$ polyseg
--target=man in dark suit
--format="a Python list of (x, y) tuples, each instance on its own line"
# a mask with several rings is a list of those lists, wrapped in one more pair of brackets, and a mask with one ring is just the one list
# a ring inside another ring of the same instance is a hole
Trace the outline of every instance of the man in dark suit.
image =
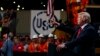
[(56, 46), (55, 42), (54, 35), (50, 33), (48, 36), (48, 43), (49, 41), (48, 46), (48, 51), (47, 56), (58, 56), (57, 53)]
[(13, 36), (10, 35), (12, 34), (8, 34), (6, 32), (3, 36), (3, 38), (4, 42), (2, 48), (1, 46), (1, 50), (4, 56), (13, 56), (13, 44), (14, 44), (12, 40), (13, 40)]
[(65, 47), (69, 49), (73, 55), (70, 56), (95, 56), (95, 40), (97, 39), (98, 35), (98, 34), (95, 29), (91, 24), (90, 26), (91, 18), (91, 17), (89, 13), (85, 12), (80, 12), (78, 15), (78, 24), (80, 27), (79, 28), (74, 35), (71, 41), (63, 43), (57, 46), (58, 50), (60, 48), (64, 48)]

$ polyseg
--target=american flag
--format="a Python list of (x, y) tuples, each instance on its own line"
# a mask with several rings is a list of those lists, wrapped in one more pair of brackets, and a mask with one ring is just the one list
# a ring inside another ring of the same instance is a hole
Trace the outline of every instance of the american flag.
[(47, 7), (47, 14), (48, 16), (53, 17), (54, 15), (54, 0), (48, 0)]

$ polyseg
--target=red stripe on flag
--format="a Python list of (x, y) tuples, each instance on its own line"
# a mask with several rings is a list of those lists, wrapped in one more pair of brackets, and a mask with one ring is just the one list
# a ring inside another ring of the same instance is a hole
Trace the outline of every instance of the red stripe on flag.
[(55, 0), (48, 0), (47, 9), (47, 15), (51, 17), (52, 16), (54, 15), (54, 3), (53, 5), (54, 1)]

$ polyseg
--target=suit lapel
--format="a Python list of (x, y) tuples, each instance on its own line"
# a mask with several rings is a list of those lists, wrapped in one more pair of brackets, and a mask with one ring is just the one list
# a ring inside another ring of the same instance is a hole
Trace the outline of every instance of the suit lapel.
[[(81, 34), (82, 36), (85, 30), (86, 31), (90, 25), (91, 24), (89, 24), (85, 26), (82, 30), (79, 35), (80, 38)], [(78, 38), (77, 36), (78, 30), (76, 33), (76, 38)]]

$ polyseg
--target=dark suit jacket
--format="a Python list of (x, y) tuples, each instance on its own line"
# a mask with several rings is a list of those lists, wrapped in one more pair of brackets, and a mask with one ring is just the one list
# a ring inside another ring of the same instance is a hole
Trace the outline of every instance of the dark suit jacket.
[(47, 56), (59, 56), (57, 54), (56, 45), (53, 43), (49, 43), (48, 47), (48, 51)]
[(67, 48), (71, 49), (73, 53), (74, 54), (76, 54), (73, 56), (77, 55), (78, 56), (95, 56), (95, 44), (94, 46), (95, 42), (96, 39), (98, 34), (97, 33), (93, 26), (92, 26), (89, 24), (86, 26), (85, 27), (81, 32), (78, 38), (76, 37), (77, 33), (77, 31), (70, 42), (68, 42), (65, 44)]
[(58, 29), (65, 32), (70, 33), (68, 34), (73, 35), (75, 31), (71, 25), (70, 24), (66, 24), (60, 23), (60, 25), (55, 29)]

